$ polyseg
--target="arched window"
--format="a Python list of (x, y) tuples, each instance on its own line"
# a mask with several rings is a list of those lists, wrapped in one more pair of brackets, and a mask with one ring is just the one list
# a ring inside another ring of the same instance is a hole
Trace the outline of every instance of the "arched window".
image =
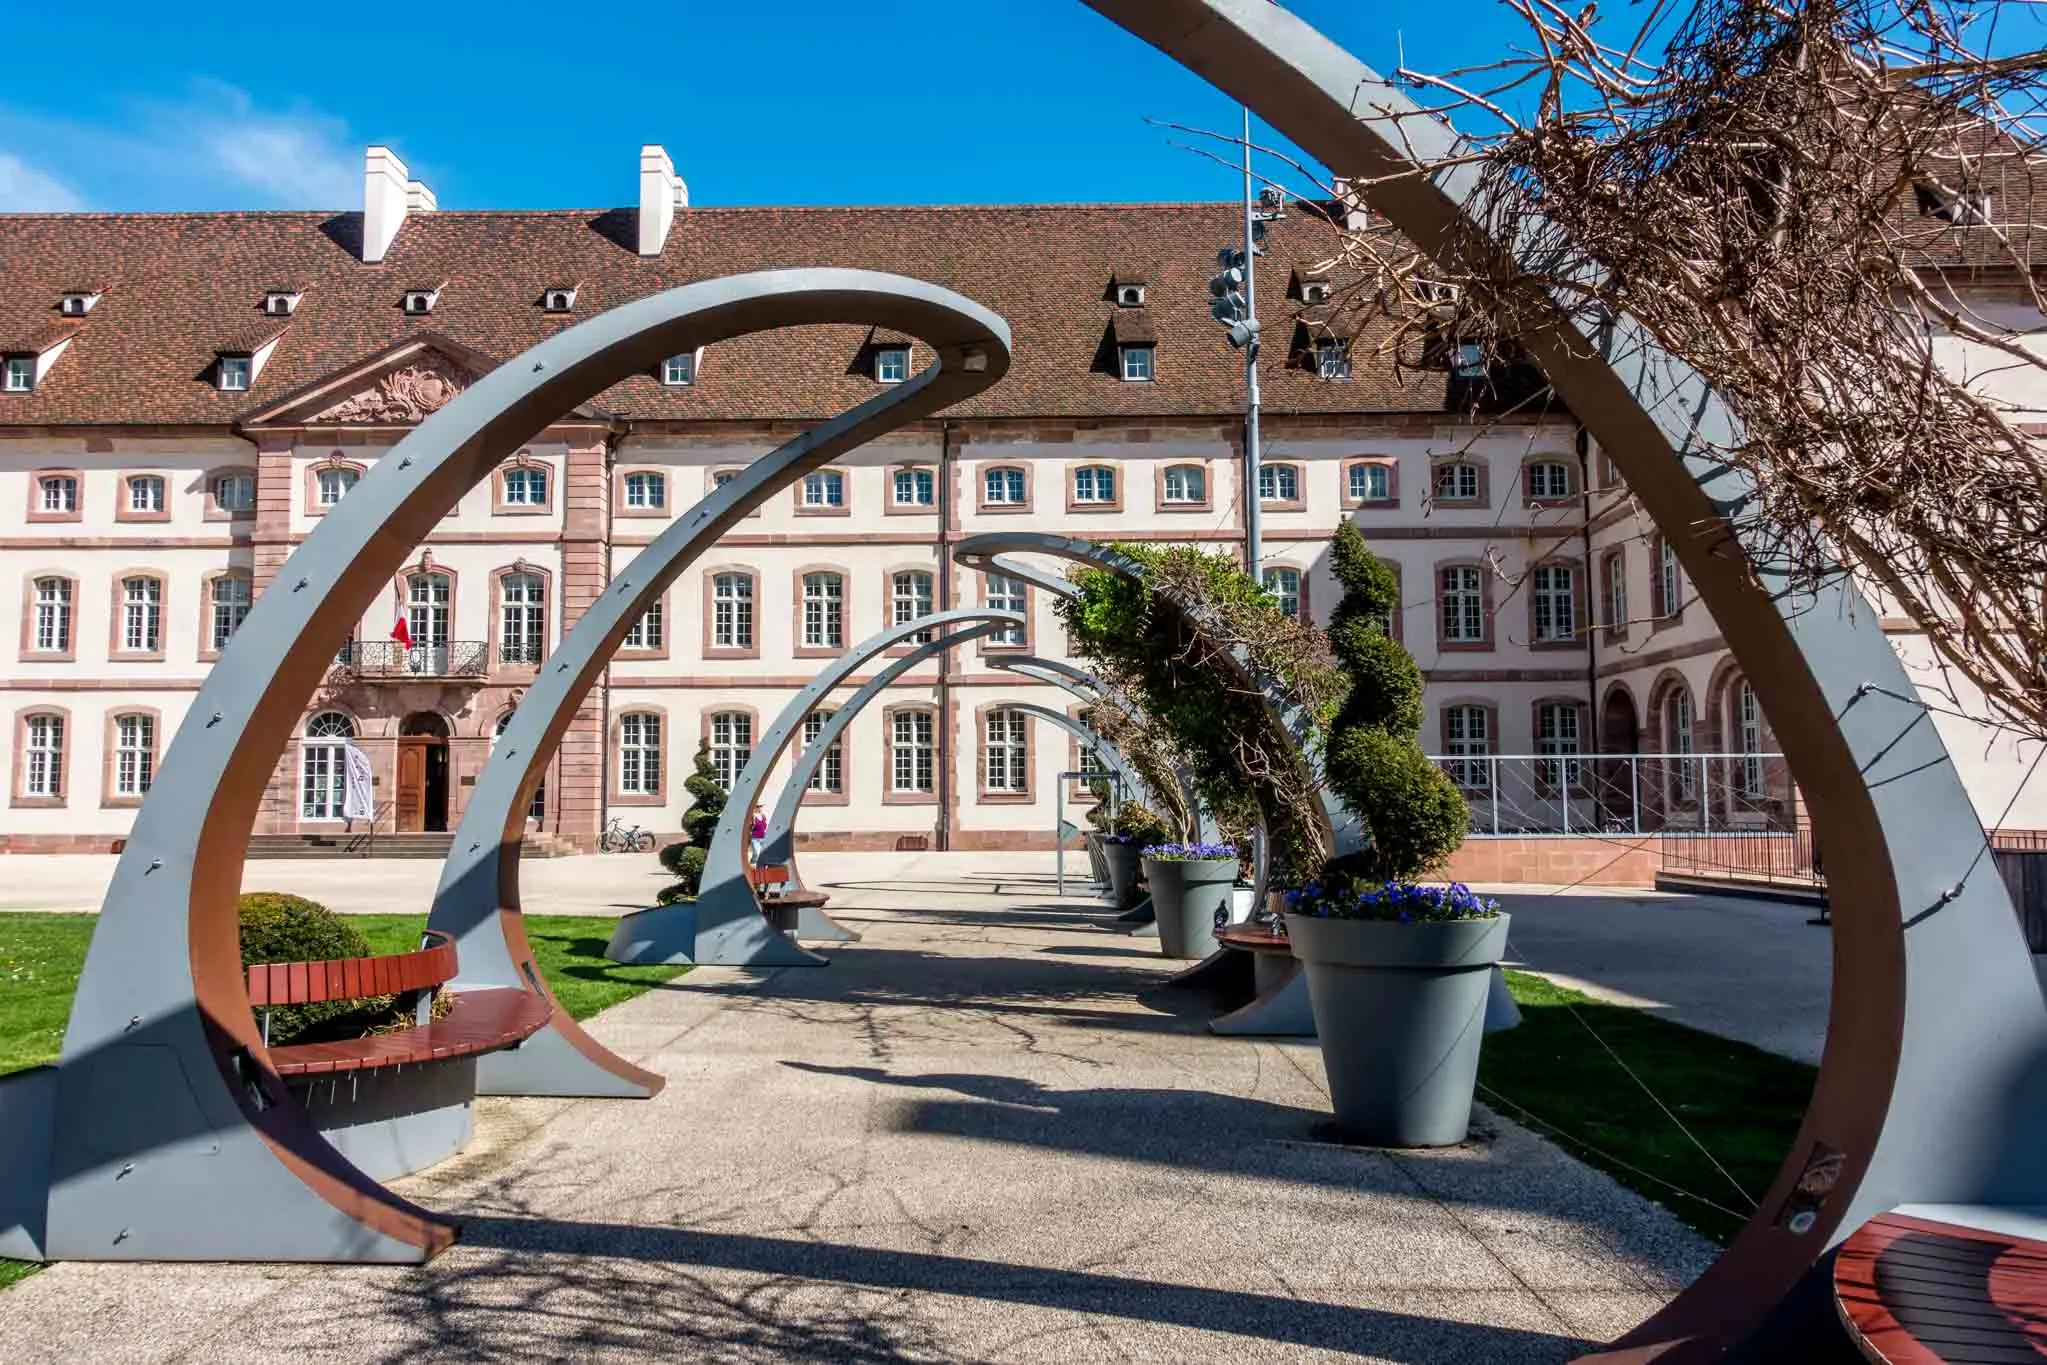
[(1201, 467), (1193, 465), (1175, 465), (1164, 470), (1162, 482), (1162, 501), (1169, 505), (1192, 505), (1205, 503), (1207, 499), (1205, 472)]
[(1668, 792), (1673, 803), (1689, 803), (1696, 799), (1698, 774), (1697, 765), (1691, 757), (1694, 751), (1694, 732), (1691, 699), (1687, 690), (1680, 684), (1671, 688), (1666, 697), (1663, 710), (1664, 753), (1669, 756), (1667, 762)]
[(438, 675), (446, 671), (452, 612), (452, 577), (435, 571), (420, 571), (407, 576), (406, 618), (411, 644), (407, 664), (412, 672)]
[(162, 607), (163, 581), (151, 575), (133, 575), (121, 580), (121, 620), (119, 640), (121, 652), (129, 654), (156, 654), (162, 651)]
[(1302, 614), (1301, 575), (1299, 570), (1291, 567), (1275, 566), (1262, 570), (1263, 587), (1276, 598), (1280, 609), (1288, 616), (1299, 618)]
[[(529, 804), (528, 819), (537, 822), (543, 820), (545, 815), (546, 784), (544, 775), (536, 785), (533, 797)], [(495, 724), (492, 736), (491, 747), (493, 751), (511, 724), (515, 711), (509, 710), (499, 716)]]
[(343, 713), (330, 711), (316, 714), (306, 724), (301, 745), (301, 820), (338, 820), (344, 817), (348, 742), (357, 736), (354, 722)]
[(725, 571), (712, 576), (712, 648), (732, 650), (748, 650), (754, 648), (754, 580), (752, 574), (738, 571)]
[(35, 511), (45, 518), (71, 517), (78, 513), (80, 480), (74, 473), (44, 474), (38, 479), (38, 495)]
[(1434, 497), (1437, 502), (1450, 503), (1475, 503), (1481, 500), (1482, 486), (1479, 465), (1469, 460), (1454, 460), (1437, 464), (1434, 473)]
[[(898, 625), (917, 620), (933, 614), (934, 580), (932, 573), (920, 570), (902, 570), (891, 575), (892, 622)], [(915, 643), (927, 643), (932, 637), (928, 629), (909, 638)]]
[(253, 594), (253, 579), (245, 573), (228, 572), (211, 579), (208, 627), (212, 652), (220, 651), (246, 618), (252, 604)]
[(502, 663), (530, 666), (539, 665), (546, 651), (547, 635), (545, 580), (537, 573), (518, 571), (500, 577), (500, 650)]
[(167, 493), (166, 480), (160, 475), (145, 474), (130, 476), (126, 482), (125, 513), (131, 517), (151, 517), (163, 515), (167, 509)]
[(231, 471), (212, 476), (210, 483), (210, 492), (215, 511), (232, 516), (244, 516), (254, 514), (255, 508), (256, 476), (248, 471)]
[(69, 653), (72, 648), (73, 581), (56, 575), (34, 580), (33, 624), (31, 642), (34, 651), (40, 653)]
[(1005, 466), (986, 469), (983, 475), (983, 504), (989, 506), (1022, 507), (1028, 501), (1028, 486), (1025, 472), (1022, 468)]
[(1259, 498), (1263, 502), (1291, 503), (1300, 501), (1300, 471), (1296, 465), (1280, 463), (1276, 464), (1261, 464), (1258, 473)]
[(359, 481), (361, 471), (349, 465), (330, 465), (318, 469), (315, 477), (316, 505), (323, 510), (336, 506)]
[[(1012, 611), (1028, 617), (1028, 601), (1026, 585), (1020, 580), (1005, 575), (992, 573), (985, 576), (985, 603), (990, 609)], [(990, 645), (1023, 646), (1028, 642), (1028, 626), (1006, 626), (989, 637)]]
[(753, 731), (753, 717), (746, 712), (728, 711), (715, 713), (710, 718), (710, 756), (720, 784), (731, 792), (752, 753)]
[(523, 510), (545, 509), (549, 504), (549, 470), (542, 464), (521, 464), (505, 469), (502, 474), (502, 502), (505, 507)]
[(803, 644), (806, 648), (841, 649), (844, 643), (844, 576), (833, 571), (817, 571), (804, 574), (802, 580), (803, 608)]
[(1393, 499), (1393, 468), (1389, 464), (1377, 462), (1358, 462), (1350, 465), (1346, 471), (1346, 490), (1348, 501), (1355, 503), (1373, 503), (1388, 502)]
[(1739, 759), (1736, 766), (1736, 793), (1745, 800), (1758, 801), (1765, 795), (1762, 753), (1763, 745), (1763, 722), (1757, 699), (1749, 681), (1742, 677), (1731, 691), (1731, 731), (1735, 737)]
[(23, 797), (60, 802), (64, 796), (66, 719), (62, 714), (42, 713), (26, 717), (24, 724), (21, 788)]
[(620, 717), (618, 751), (618, 786), (621, 796), (659, 797), (662, 787), (661, 716), (651, 712), (627, 712)]
[(145, 713), (118, 714), (114, 719), (114, 748), (111, 778), (112, 795), (124, 798), (138, 798), (146, 794), (153, 780), (155, 756), (155, 717)]
[(891, 716), (891, 790), (897, 793), (931, 793), (935, 791), (934, 735), (933, 712), (922, 707), (895, 711)]
[[(808, 792), (832, 795), (844, 794), (843, 740), (836, 737), (823, 755), (807, 786)], [(830, 708), (818, 708), (807, 715), (803, 723), (802, 743), (805, 753), (815, 747), (825, 727), (835, 714)]]
[(906, 467), (894, 471), (892, 482), (893, 504), (899, 508), (931, 507), (935, 505), (935, 473), (930, 467)]
[(799, 505), (805, 511), (834, 511), (844, 508), (846, 504), (844, 476), (841, 472), (827, 469), (814, 471), (805, 475), (802, 483)]
[(1565, 500), (1571, 496), (1571, 479), (1569, 466), (1560, 460), (1539, 460), (1526, 465), (1526, 496), (1529, 501), (1538, 502)]
[(634, 510), (663, 510), (666, 505), (666, 478), (662, 473), (651, 471), (634, 471), (624, 476), (624, 501), (627, 508)]
[(984, 722), (984, 758), (985, 788), (989, 793), (1025, 794), (1029, 791), (1027, 718), (1023, 712), (1006, 708), (987, 711)]
[(1073, 474), (1073, 502), (1083, 505), (1096, 505), (1115, 504), (1118, 499), (1115, 469), (1109, 466), (1093, 465), (1077, 468)]

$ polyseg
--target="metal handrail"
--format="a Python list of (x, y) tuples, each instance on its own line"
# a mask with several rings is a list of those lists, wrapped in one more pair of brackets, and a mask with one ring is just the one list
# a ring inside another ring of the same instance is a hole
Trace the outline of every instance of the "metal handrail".
[(359, 678), (414, 678), (483, 677), (488, 673), (489, 651), (487, 641), (448, 641), (408, 646), (396, 641), (349, 641), (336, 653), (335, 672)]

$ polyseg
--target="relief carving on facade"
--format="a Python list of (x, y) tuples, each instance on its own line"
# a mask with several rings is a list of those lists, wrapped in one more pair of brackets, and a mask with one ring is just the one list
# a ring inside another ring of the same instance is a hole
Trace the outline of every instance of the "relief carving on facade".
[(439, 409), (470, 384), (472, 377), (438, 356), (424, 355), (413, 363), (379, 377), (371, 387), (354, 393), (311, 419), (323, 423), (415, 423)]

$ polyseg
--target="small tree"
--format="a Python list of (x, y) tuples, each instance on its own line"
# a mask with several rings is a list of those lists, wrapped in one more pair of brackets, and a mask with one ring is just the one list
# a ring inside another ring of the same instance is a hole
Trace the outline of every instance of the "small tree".
[(1434, 869), (1460, 845), (1469, 825), (1468, 807), (1452, 781), (1425, 756), (1417, 740), (1423, 717), (1423, 679), (1414, 659), (1387, 632), (1386, 623), (1400, 606), (1397, 582), (1389, 568), (1371, 553), (1355, 524), (1344, 523), (1332, 541), (1332, 569), (1345, 592), (1333, 611), (1328, 635), (1332, 651), (1351, 685), (1331, 724), (1325, 775), (1328, 784), (1371, 835), (1371, 848), (1331, 862), (1331, 869), (1380, 879), (1413, 878)]
[(664, 846), (659, 856), (663, 866), (680, 879), (661, 893), (661, 903), (668, 904), (676, 900), (693, 898), (698, 890), (711, 845), (729, 795), (719, 780), (711, 758), (710, 746), (706, 739), (695, 754), (694, 770), (684, 785), (694, 802), (682, 818), (687, 840)]

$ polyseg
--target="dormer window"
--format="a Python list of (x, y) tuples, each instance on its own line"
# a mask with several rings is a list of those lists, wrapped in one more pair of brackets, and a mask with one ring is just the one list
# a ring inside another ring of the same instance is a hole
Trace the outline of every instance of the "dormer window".
[(423, 316), (431, 313), (438, 299), (439, 289), (431, 290), (412, 290), (405, 293), (402, 299), (402, 308), (404, 313), (411, 316)]
[(1959, 193), (1949, 193), (1931, 185), (1921, 183), (1914, 186), (1916, 201), (1921, 215), (1940, 219), (1956, 226), (1989, 224), (1994, 204), (1990, 193), (1963, 188)]
[(32, 355), (7, 355), (0, 363), (0, 392), (25, 394), (34, 391), (36, 375), (36, 357)]
[(1301, 285), (1301, 297), (1303, 302), (1309, 304), (1319, 304), (1328, 302), (1332, 295), (1332, 286), (1326, 281), (1307, 281)]
[(876, 382), (884, 384), (902, 383), (909, 375), (910, 354), (908, 346), (885, 346), (875, 349), (874, 372)]
[(573, 311), (578, 290), (574, 288), (553, 288), (544, 292), (542, 302), (544, 310), (549, 313), (567, 313)]
[(63, 294), (60, 298), (58, 310), (62, 316), (76, 318), (86, 316), (101, 298), (100, 291), (71, 291)]
[(279, 318), (289, 317), (293, 315), (301, 297), (300, 293), (290, 291), (275, 290), (264, 293), (261, 307), (263, 313), (267, 316)]
[(217, 385), (220, 392), (244, 392), (248, 390), (252, 381), (253, 357), (247, 354), (223, 354), (218, 358), (217, 373)]
[(697, 375), (698, 362), (696, 353), (687, 353), (668, 357), (663, 361), (661, 371), (661, 384), (671, 387), (681, 387), (693, 384)]
[(1120, 377), (1125, 383), (1151, 382), (1155, 377), (1155, 346), (1150, 344), (1128, 344), (1119, 347)]
[(1451, 354), (1451, 369), (1454, 376), (1461, 379), (1477, 379), (1485, 377), (1487, 368), (1484, 345), (1474, 342), (1464, 342), (1454, 345)]
[(1145, 304), (1146, 288), (1143, 284), (1117, 284), (1115, 291), (1115, 303), (1120, 307), (1141, 307)]

